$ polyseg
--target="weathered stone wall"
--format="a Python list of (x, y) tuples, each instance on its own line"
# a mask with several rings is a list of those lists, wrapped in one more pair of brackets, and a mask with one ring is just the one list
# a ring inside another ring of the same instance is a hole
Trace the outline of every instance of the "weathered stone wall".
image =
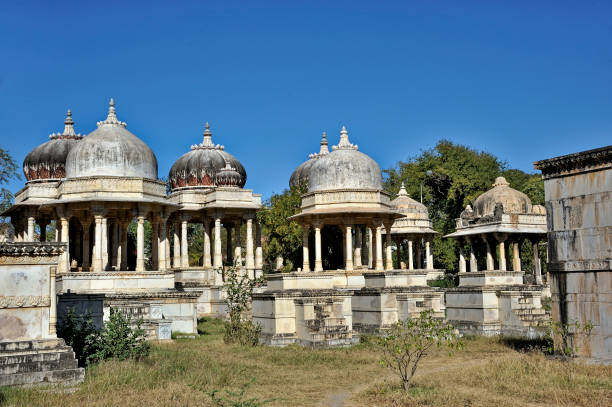
[(551, 286), (553, 305), (553, 318), (563, 323), (571, 323), (577, 321), (581, 324), (592, 323), (594, 327), (589, 337), (577, 337), (578, 353), (597, 362), (612, 363), (612, 152), (612, 146), (537, 162), (534, 168), (542, 170), (545, 185), (549, 254), (549, 270), (551, 274)]

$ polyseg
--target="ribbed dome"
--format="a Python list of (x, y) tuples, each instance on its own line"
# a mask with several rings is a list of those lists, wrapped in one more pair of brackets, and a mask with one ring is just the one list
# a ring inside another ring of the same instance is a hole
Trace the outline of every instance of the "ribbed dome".
[(309, 159), (296, 168), (292, 174), (289, 183), (290, 187), (298, 186), (304, 182), (307, 183), (308, 181), (308, 176), (310, 169), (316, 160), (329, 153), (327, 140), (325, 131), (323, 132), (322, 137), (320, 144), (320, 149), (319, 153), (314, 153), (309, 155)]
[[(190, 151), (179, 158), (172, 166), (169, 173), (169, 181), (172, 189), (195, 187), (212, 187), (217, 186), (217, 174), (222, 170), (228, 168), (237, 174), (239, 178), (228, 181), (232, 184), (241, 188), (245, 185), (247, 178), (246, 172), (242, 164), (231, 154), (225, 151), (223, 146), (213, 144), (212, 139), (212, 135), (209, 124), (206, 122), (206, 129), (204, 133), (204, 138), (201, 144), (192, 146)], [(227, 172), (224, 176), (218, 179), (229, 180)]]
[(504, 177), (497, 177), (491, 189), (481, 195), (474, 201), (473, 208), (475, 216), (480, 217), (494, 214), (495, 206), (502, 203), (504, 213), (530, 213), (532, 210), (532, 205), (530, 199), (523, 193), (511, 188)]
[(398, 193), (398, 197), (391, 201), (391, 207), (397, 211), (401, 213), (407, 217), (413, 219), (415, 218), (420, 219), (429, 219), (427, 207), (421, 203), (411, 198), (408, 194), (403, 183), (402, 184), (400, 190)]
[(372, 158), (358, 151), (358, 147), (350, 143), (347, 130), (343, 127), (341, 133), (340, 141), (338, 145), (333, 147), (333, 151), (327, 155), (316, 160), (310, 168), (308, 175), (308, 192), (340, 189), (369, 189), (382, 190), (382, 173), (379, 166)]
[(66, 161), (69, 151), (83, 138), (80, 134), (76, 134), (74, 130), (74, 123), (69, 109), (64, 123), (65, 127), (62, 134), (56, 133), (49, 136), (50, 140), (37, 147), (26, 156), (23, 163), (23, 171), (27, 181), (61, 179), (66, 177)]
[(118, 121), (115, 112), (114, 102), (111, 98), (107, 120), (97, 123), (98, 128), (88, 135), (71, 150), (66, 161), (66, 178), (105, 176), (136, 177), (157, 180), (157, 160), (152, 150), (141, 140), (126, 129), (126, 123)]

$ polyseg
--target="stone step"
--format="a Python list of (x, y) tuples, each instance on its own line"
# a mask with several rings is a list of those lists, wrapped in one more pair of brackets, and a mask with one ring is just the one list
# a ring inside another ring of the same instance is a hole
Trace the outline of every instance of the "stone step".
[(72, 350), (68, 351), (52, 353), (50, 352), (26, 355), (20, 355), (0, 356), (0, 375), (5, 374), (11, 374), (33, 372), (40, 372), (57, 370), (74, 369), (78, 367), (78, 363)]
[(85, 376), (85, 372), (84, 368), (74, 368), (72, 369), (55, 370), (38, 372), (30, 372), (4, 375), (0, 374), (0, 386), (30, 385), (41, 384), (56, 384), (71, 385), (83, 382)]
[(54, 338), (52, 339), (48, 339), (28, 341), (22, 341), (0, 342), (0, 353), (13, 352), (35, 351), (54, 350), (61, 346), (66, 346), (64, 340), (60, 338)]

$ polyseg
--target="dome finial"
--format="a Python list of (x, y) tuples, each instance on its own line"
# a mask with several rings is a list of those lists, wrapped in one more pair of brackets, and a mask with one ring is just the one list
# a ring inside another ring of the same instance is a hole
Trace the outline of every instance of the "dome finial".
[(109, 105), (108, 114), (106, 120), (97, 123), (98, 127), (99, 127), (103, 125), (120, 125), (124, 127), (126, 127), (126, 123), (118, 120), (116, 115), (115, 104), (114, 100), (111, 96), (109, 103)]
[(505, 178), (506, 177), (501, 176), (496, 178), (494, 184), (493, 182), (492, 187), (503, 186), (508, 186), (510, 185)]
[(76, 134), (74, 128), (74, 123), (72, 119), (72, 114), (70, 109), (67, 110), (66, 118), (64, 122), (65, 126), (63, 133), (63, 136), (76, 136)]
[(205, 122), (205, 130), (203, 134), (203, 139), (202, 146), (205, 147), (213, 147), (214, 145), (212, 141), (212, 131), (211, 133), (209, 122)]
[(403, 183), (402, 181), (400, 189), (398, 193), (398, 196), (409, 196), (405, 187), (404, 181)]
[(350, 143), (348, 135), (348, 132), (345, 126), (343, 124), (340, 134), (340, 140), (338, 145), (332, 147), (333, 150), (340, 149), (352, 149), (357, 150), (358, 146)]
[(326, 133), (327, 132), (323, 132), (320, 144), (320, 150), (319, 155), (325, 155), (329, 153), (328, 144)]

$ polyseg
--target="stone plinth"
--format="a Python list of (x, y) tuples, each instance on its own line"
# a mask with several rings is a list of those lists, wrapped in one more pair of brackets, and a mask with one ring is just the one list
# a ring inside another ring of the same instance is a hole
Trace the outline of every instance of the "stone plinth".
[(127, 292), (144, 292), (152, 290), (155, 291), (173, 289), (175, 283), (174, 272), (161, 272), (157, 271), (135, 272), (128, 271), (114, 272), (109, 271), (107, 272), (72, 272), (59, 274), (57, 278), (57, 287), (58, 293), (74, 293), (85, 294)]
[(340, 271), (329, 272), (325, 272), (333, 274), (333, 284), (334, 288), (347, 289), (359, 289), (365, 286), (365, 282), (363, 273), (356, 271), (349, 272), (338, 270)]
[(494, 286), (505, 286), (522, 285), (524, 273), (517, 271), (510, 271), (488, 270), (487, 271), (469, 272), (459, 273), (459, 287)]
[(391, 270), (393, 271), (377, 272), (370, 272), (364, 273), (365, 284), (365, 288), (378, 288), (401, 287), (427, 287), (426, 273), (425, 270)]
[(295, 272), (290, 273), (280, 273), (267, 276), (267, 283), (269, 291), (282, 290), (318, 290), (325, 289), (329, 290), (334, 288), (334, 275), (331, 273), (296, 272)]
[(84, 370), (79, 368), (72, 349), (56, 336), (56, 314), (55, 273), (65, 245), (57, 243), (2, 243), (0, 249), (0, 385), (31, 385), (44, 383), (63, 384), (70, 384), (82, 382), (84, 378)]
[(547, 217), (550, 284), (552, 297), (552, 318), (567, 325), (576, 322), (580, 324), (592, 323), (593, 328), (589, 336), (574, 336), (578, 349), (578, 354), (594, 362), (612, 364), (612, 264), (612, 146), (602, 148), (536, 162), (533, 166), (543, 172)]

